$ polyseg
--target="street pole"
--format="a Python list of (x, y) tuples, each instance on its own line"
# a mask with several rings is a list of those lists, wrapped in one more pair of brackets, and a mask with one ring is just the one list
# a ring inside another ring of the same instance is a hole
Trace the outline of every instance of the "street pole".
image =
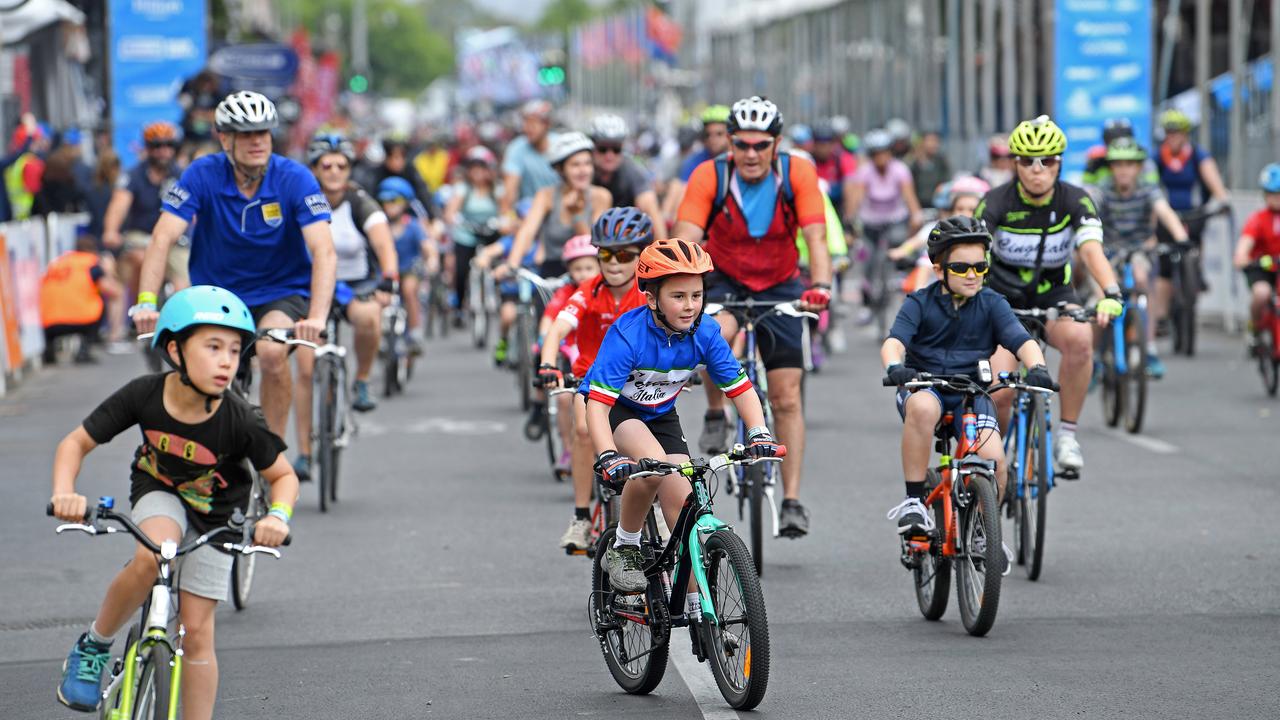
[(1211, 139), (1211, 110), (1209, 89), (1211, 22), (1211, 0), (1196, 0), (1195, 15), (1195, 82), (1199, 98), (1200, 114), (1200, 122), (1198, 134), (1198, 144), (1204, 148), (1209, 148)]
[(351, 28), (352, 34), (351, 44), (352, 52), (352, 68), (354, 72), (367, 76), (369, 71), (368, 40), (367, 0), (354, 0), (352, 8), (352, 24)]
[(1275, 78), (1280, 78), (1280, 0), (1271, 0), (1271, 22), (1270, 43), (1273, 81), (1271, 95), (1271, 138), (1273, 147), (1280, 146), (1280, 90), (1276, 86)]
[(947, 60), (945, 69), (948, 136), (952, 141), (947, 146), (954, 147), (958, 144), (954, 141), (963, 138), (963, 123), (961, 117), (960, 78), (960, 63), (959, 0), (946, 0), (945, 7), (946, 14), (945, 34), (948, 39), (947, 48)]
[[(1036, 115), (1037, 111), (1036, 92), (1035, 94), (1037, 58), (1034, 49), (1038, 44), (1035, 40), (1035, 31), (1034, 15), (1036, 0), (1015, 0), (1018, 4), (1020, 31), (1018, 40), (1020, 48), (1020, 57), (1019, 68), (1021, 75), (1020, 108), (1021, 106), (1020, 119), (1029, 119)], [(1003, 132), (1010, 132), (1013, 126), (1009, 125)]]
[(1244, 140), (1244, 121), (1243, 94), (1245, 41), (1244, 37), (1243, 0), (1229, 0), (1229, 52), (1232, 80), (1232, 97), (1229, 118), (1229, 175), (1231, 188), (1240, 188), (1243, 184)]
[(993, 133), (996, 125), (996, 61), (997, 55), (996, 0), (983, 0), (981, 37), (982, 41), (982, 115), (979, 134), (985, 137)]

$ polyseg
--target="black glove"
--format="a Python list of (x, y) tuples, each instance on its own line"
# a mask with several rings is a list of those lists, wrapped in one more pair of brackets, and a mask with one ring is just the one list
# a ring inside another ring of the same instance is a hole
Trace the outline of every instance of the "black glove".
[(398, 283), (394, 278), (388, 277), (383, 277), (379, 282), (376, 289), (383, 292), (394, 295), (398, 294)]
[(1049, 390), (1057, 391), (1059, 388), (1050, 375), (1045, 365), (1037, 365), (1027, 370), (1024, 381), (1026, 385), (1037, 387)]
[(563, 381), (563, 373), (556, 366), (547, 364), (541, 364), (537, 370), (538, 383), (541, 387), (550, 388), (562, 386)]
[(766, 432), (761, 432), (751, 437), (749, 445), (744, 449), (747, 455), (754, 458), (777, 457), (785, 455), (785, 447), (776, 441), (770, 433)]
[(918, 371), (899, 363), (895, 363), (886, 369), (887, 378), (891, 381), (893, 385), (901, 386), (915, 379), (918, 375)]
[(594, 471), (602, 476), (606, 481), (616, 484), (622, 483), (634, 472), (638, 471), (638, 464), (633, 458), (621, 454), (615, 450), (608, 450), (599, 455), (593, 467)]

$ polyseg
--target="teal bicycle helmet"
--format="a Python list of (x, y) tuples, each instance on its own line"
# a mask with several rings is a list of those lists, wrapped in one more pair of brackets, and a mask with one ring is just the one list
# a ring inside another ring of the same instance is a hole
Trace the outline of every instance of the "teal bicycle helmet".
[(181, 382), (206, 397), (206, 411), (212, 412), (212, 400), (221, 398), (221, 394), (209, 394), (193, 384), (187, 372), (181, 345), (183, 340), (197, 327), (205, 325), (223, 326), (237, 331), (243, 336), (242, 353), (252, 345), (256, 335), (255, 323), (246, 305), (232, 292), (223, 288), (209, 285), (201, 285), (187, 288), (176, 293), (166, 301), (160, 313), (152, 339), (152, 348), (164, 348), (170, 338), (178, 342), (178, 361), (176, 365), (167, 352), (163, 353), (164, 359), (178, 371)]

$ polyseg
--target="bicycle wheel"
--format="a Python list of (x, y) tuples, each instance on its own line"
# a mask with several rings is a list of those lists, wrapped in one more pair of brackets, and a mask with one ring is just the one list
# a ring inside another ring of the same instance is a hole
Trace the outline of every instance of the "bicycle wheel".
[(769, 630), (762, 589), (752, 561), (743, 541), (729, 529), (721, 529), (711, 534), (703, 546), (704, 557), (708, 563), (707, 582), (719, 624), (700, 623), (704, 650), (709, 651), (712, 671), (723, 697), (733, 709), (746, 710), (754, 708), (763, 700), (768, 684), (770, 664)]
[(1264, 389), (1270, 397), (1277, 395), (1278, 375), (1278, 366), (1273, 354), (1275, 345), (1272, 328), (1266, 327), (1258, 331), (1255, 340), (1255, 351)]
[(330, 442), (328, 447), (329, 457), (327, 465), (329, 475), (327, 485), (329, 503), (336, 503), (342, 447), (339, 441), (346, 436), (346, 425), (348, 421), (347, 378), (346, 368), (343, 360), (336, 360), (331, 380), (331, 394), (334, 400), (330, 408), (329, 432)]
[[(647, 694), (659, 685), (665, 673), (668, 657), (669, 620), (665, 602), (652, 602), (656, 583), (651, 583), (649, 591), (641, 595), (615, 595), (600, 564), (606, 549), (614, 543), (615, 528), (611, 527), (600, 536), (592, 564), (592, 590), (589, 601), (589, 617), (611, 675), (622, 689), (629, 694)], [(659, 587), (657, 596), (663, 595)]]
[(532, 400), (532, 368), (531, 345), (533, 341), (533, 335), (530, 326), (532, 320), (528, 309), (523, 309), (519, 314), (516, 321), (515, 345), (516, 359), (515, 374), (521, 409), (527, 411), (530, 407)]
[(1006, 560), (1003, 553), (998, 512), (994, 490), (989, 479), (978, 473), (968, 477), (967, 492), (969, 497), (966, 505), (958, 509), (959, 554), (956, 561), (958, 578), (957, 593), (962, 623), (969, 634), (982, 637), (990, 630), (995, 620), (1000, 596), (1003, 564)]
[(553, 403), (557, 402), (560, 396), (547, 397), (544, 412), (544, 417), (546, 425), (544, 436), (549, 465), (553, 479), (558, 482), (563, 482), (564, 478), (557, 470), (562, 448), (560, 433), (557, 418), (558, 412), (553, 414), (552, 409)]
[(486, 310), (487, 302), (484, 291), (484, 285), (482, 273), (473, 267), (469, 273), (468, 314), (470, 318), (470, 325), (472, 342), (476, 348), (482, 349), (487, 345), (488, 333), (488, 315)]
[(750, 521), (751, 555), (756, 573), (758, 577), (763, 577), (763, 560), (765, 529), (764, 507), (767, 502), (764, 492), (766, 465), (762, 463), (746, 466), (744, 476), (745, 494), (748, 498)]
[(1125, 325), (1126, 375), (1122, 386), (1123, 392), (1122, 406), (1126, 431), (1136, 434), (1140, 432), (1144, 419), (1148, 380), (1147, 373), (1148, 355), (1146, 341), (1146, 331), (1143, 314), (1135, 310), (1126, 310), (1124, 318)]
[(1197, 255), (1193, 253), (1184, 254), (1175, 272), (1179, 274), (1175, 304), (1177, 311), (1174, 315), (1173, 322), (1175, 352), (1189, 357), (1195, 354), (1196, 328), (1196, 307), (1200, 286)]
[(167, 720), (169, 716), (168, 710), (169, 706), (172, 669), (170, 665), (172, 655), (167, 647), (162, 644), (154, 644), (143, 660), (139, 675), (132, 716), (133, 720)]
[(1102, 332), (1101, 364), (1102, 368), (1102, 376), (1099, 380), (1102, 398), (1101, 406), (1105, 423), (1110, 427), (1114, 427), (1118, 424), (1123, 413), (1123, 395), (1121, 391), (1122, 376), (1116, 371), (1116, 355), (1115, 348), (1116, 342), (1113, 336), (1113, 330), (1109, 328)]
[[(252, 586), (257, 555), (253, 554), (245, 555), (236, 553), (232, 557), (233, 561), (231, 578), (232, 600), (236, 611), (246, 608)], [(253, 484), (245, 516), (257, 518), (265, 515), (268, 509), (268, 489), (265, 482), (257, 472), (250, 469)]]
[(329, 492), (328, 486), (331, 481), (331, 446), (333, 441), (332, 428), (333, 404), (335, 400), (332, 394), (333, 366), (327, 356), (317, 359), (313, 373), (313, 402), (312, 451), (312, 476), (316, 478), (319, 495), (319, 505), (321, 512), (327, 512)]
[(1045, 423), (1044, 399), (1037, 395), (1032, 397), (1030, 405), (1031, 420), (1028, 435), (1026, 466), (1023, 477), (1023, 495), (1019, 500), (1019, 532), (1016, 539), (1020, 547), (1018, 554), (1024, 558), (1024, 568), (1030, 581), (1038, 580), (1042, 570), (1047, 519), (1048, 474), (1049, 462), (1047, 437)]
[(383, 379), (383, 397), (391, 397), (400, 391), (400, 362), (396, 350), (396, 338), (393, 330), (387, 329), (383, 334), (379, 353), (382, 361)]
[[(915, 567), (912, 572), (918, 606), (923, 616), (928, 620), (935, 621), (942, 618), (948, 605), (952, 570), (950, 559), (942, 555), (940, 542), (934, 542), (929, 553), (921, 557), (919, 566)], [(945, 535), (946, 521), (943, 502), (940, 498), (931, 507), (936, 531), (940, 537)], [(940, 483), (937, 471), (931, 468), (926, 473), (926, 492), (930, 492)]]

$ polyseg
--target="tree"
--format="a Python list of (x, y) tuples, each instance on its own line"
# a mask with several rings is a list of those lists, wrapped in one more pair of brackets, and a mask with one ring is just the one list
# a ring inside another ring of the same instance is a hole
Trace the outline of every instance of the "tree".
[(585, 0), (553, 0), (545, 8), (541, 16), (535, 25), (535, 29), (546, 32), (559, 31), (564, 32), (592, 18), (596, 13), (596, 9)]

